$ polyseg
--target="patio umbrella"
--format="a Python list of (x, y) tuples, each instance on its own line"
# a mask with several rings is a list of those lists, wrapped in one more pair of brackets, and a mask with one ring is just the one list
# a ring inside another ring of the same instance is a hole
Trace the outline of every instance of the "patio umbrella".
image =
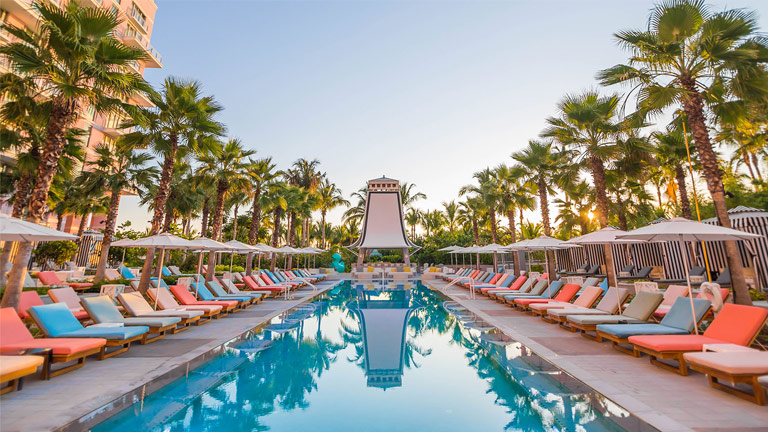
[[(461, 247), (455, 245), (451, 245), (437, 250), (447, 252), (450, 254), (456, 250), (459, 249), (461, 249)], [(453, 266), (453, 259), (454, 255), (450, 255), (451, 257), (451, 263)]]
[(547, 280), (547, 286), (549, 286), (552, 276), (548, 274), (548, 255), (546, 252), (550, 250), (562, 249), (570, 247), (579, 247), (576, 245), (569, 244), (562, 240), (543, 235), (534, 239), (526, 240), (524, 245), (518, 245), (518, 249), (522, 247), (522, 250), (533, 251), (541, 250), (545, 251), (545, 270), (548, 275)]
[[(273, 253), (277, 251), (277, 249), (271, 246), (267, 245), (263, 243), (259, 243), (253, 246), (255, 249), (263, 253)], [(259, 253), (257, 267), (261, 268), (260, 267), (260, 262), (261, 256)]]
[[(600, 230), (596, 231), (577, 237), (568, 240), (566, 243), (575, 245), (596, 244), (630, 244), (644, 243), (640, 240), (628, 239), (621, 239), (617, 237), (628, 232), (611, 227), (607, 227)], [(616, 284), (616, 288), (618, 289), (618, 285), (617, 281), (612, 281)], [(618, 309), (621, 313), (620, 303)], [(617, 301), (619, 301), (619, 296), (617, 296)]]
[(495, 243), (491, 243), (491, 244), (483, 246), (478, 249), (478, 252), (483, 253), (493, 253), (494, 267), (495, 272), (497, 268), (497, 257), (498, 253), (504, 253), (508, 252), (506, 247)]
[(127, 248), (132, 246), (134, 239), (124, 238), (111, 243), (110, 246), (119, 247), (123, 248), (123, 254), (121, 260), (121, 265), (124, 265), (126, 250), (127, 252)]
[(283, 246), (283, 247), (276, 249), (276, 252), (284, 255), (284, 267), (286, 266), (287, 262), (287, 255), (292, 255), (301, 253), (299, 250), (287, 245)]
[[(681, 246), (685, 269), (689, 268), (688, 258), (684, 246), (685, 242), (727, 241), (750, 240), (760, 237), (759, 235), (714, 225), (693, 221), (683, 218), (674, 218), (670, 220), (646, 226), (617, 236), (620, 239), (643, 240), (650, 242), (658, 242), (662, 241), (671, 242), (676, 241)], [(689, 272), (686, 270), (686, 279), (692, 312), (695, 318), (695, 310)], [(698, 327), (695, 325), (695, 332), (698, 336)]]
[(28, 242), (51, 241), (74, 240), (78, 239), (78, 236), (49, 228), (38, 224), (26, 221), (3, 214), (0, 214), (0, 241), (20, 242)]
[(207, 251), (213, 253), (223, 251), (227, 251), (236, 249), (226, 244), (206, 237), (202, 237), (189, 241), (194, 246), (190, 249), (195, 249), (199, 250), (199, 255), (196, 280), (199, 284), (199, 276), (201, 272), (203, 251)]
[(232, 270), (233, 258), (234, 254), (238, 253), (251, 253), (257, 250), (256, 248), (252, 246), (234, 239), (224, 243), (232, 248), (230, 251), (230, 264), (229, 271), (231, 274)]
[[(131, 247), (144, 248), (152, 248), (161, 250), (158, 268), (158, 288), (162, 275), (162, 270), (164, 258), (164, 253), (166, 249), (187, 250), (196, 248), (194, 246), (190, 241), (168, 233), (163, 233), (156, 235), (142, 238), (131, 241)], [(154, 307), (157, 308), (157, 302), (155, 302)]]

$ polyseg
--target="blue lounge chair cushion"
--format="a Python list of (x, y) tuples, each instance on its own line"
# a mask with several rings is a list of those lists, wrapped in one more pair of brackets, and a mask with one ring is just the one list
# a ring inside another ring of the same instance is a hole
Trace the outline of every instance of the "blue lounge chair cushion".
[(163, 266), (162, 269), (162, 275), (165, 276), (172, 276), (173, 274), (170, 270), (170, 269), (165, 266)]
[[(158, 278), (156, 277), (152, 277), (150, 280), (153, 286), (156, 287), (158, 286)], [(159, 282), (160, 287), (165, 288), (169, 288), (169, 287), (166, 282), (162, 279), (160, 279)]]
[(685, 335), (690, 333), (684, 330), (659, 324), (601, 324), (596, 326), (596, 329), (601, 332), (609, 334), (622, 338), (627, 338), (636, 335)]
[(255, 297), (248, 295), (228, 294), (223, 288), (217, 281), (207, 281), (207, 287), (212, 293), (218, 297), (223, 298), (230, 300), (234, 300), (243, 302), (247, 302), (251, 301)]
[(132, 326), (166, 327), (177, 324), (181, 321), (181, 317), (167, 317), (154, 316), (150, 317), (134, 317), (124, 318), (124, 324)]
[(129, 268), (125, 267), (122, 267), (120, 271), (123, 278), (128, 279), (136, 279), (136, 277)]
[(56, 337), (67, 337), (76, 338), (80, 337), (89, 338), (101, 338), (111, 340), (124, 340), (147, 333), (149, 331), (149, 327), (145, 326), (132, 326), (128, 327), (88, 327), (78, 330), (61, 334)]
[(663, 319), (659, 324), (684, 330), (688, 333), (692, 332), (695, 326), (704, 316), (709, 310), (711, 306), (711, 302), (706, 299), (693, 299), (695, 315), (695, 321), (693, 320), (691, 308), (691, 299), (687, 297), (678, 297), (675, 301), (672, 306)]
[(607, 291), (608, 289), (608, 282), (607, 278), (601, 282), (599, 286), (603, 291)]

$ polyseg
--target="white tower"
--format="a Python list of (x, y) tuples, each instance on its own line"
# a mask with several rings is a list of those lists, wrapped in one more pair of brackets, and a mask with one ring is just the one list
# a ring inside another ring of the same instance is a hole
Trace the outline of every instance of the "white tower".
[(401, 194), (398, 180), (382, 177), (368, 181), (366, 205), (360, 237), (348, 248), (358, 248), (358, 265), (362, 265), (364, 259), (369, 251), (373, 249), (401, 249), (406, 266), (410, 265), (409, 248), (418, 247), (409, 240), (404, 222)]

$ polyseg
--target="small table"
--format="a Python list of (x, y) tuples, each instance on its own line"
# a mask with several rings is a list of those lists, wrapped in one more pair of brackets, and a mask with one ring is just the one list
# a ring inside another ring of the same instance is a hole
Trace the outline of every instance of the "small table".
[(736, 344), (730, 344), (724, 343), (722, 344), (705, 344), (701, 347), (703, 352), (742, 352), (755, 351), (751, 348)]

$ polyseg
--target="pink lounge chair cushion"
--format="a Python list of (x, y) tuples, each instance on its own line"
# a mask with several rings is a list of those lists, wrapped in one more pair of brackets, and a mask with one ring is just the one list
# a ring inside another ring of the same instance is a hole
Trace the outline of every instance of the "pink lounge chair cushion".
[(26, 319), (30, 316), (27, 311), (30, 307), (35, 306), (39, 306), (44, 304), (42, 300), (36, 291), (24, 291), (21, 293), (18, 310), (18, 314), (22, 319)]
[(532, 304), (531, 307), (532, 310), (542, 310), (557, 309), (561, 309), (571, 307), (574, 305), (570, 303), (551, 301), (546, 303)]
[(0, 311), (0, 352), (9, 352), (33, 348), (52, 348), (54, 354), (68, 355), (73, 353), (80, 352), (103, 346), (106, 344), (106, 340), (99, 338), (54, 338), (56, 339), (43, 338), (35, 339), (21, 320), (13, 308), (2, 308)]
[(685, 353), (684, 358), (686, 362), (708, 367), (722, 371), (734, 375), (761, 375), (768, 374), (768, 352), (762, 351), (754, 350), (751, 352), (701, 352)]
[(722, 341), (702, 335), (639, 335), (639, 336), (629, 336), (629, 342), (635, 345), (650, 349), (659, 352), (686, 351), (701, 351), (704, 344), (713, 344), (722, 343)]

